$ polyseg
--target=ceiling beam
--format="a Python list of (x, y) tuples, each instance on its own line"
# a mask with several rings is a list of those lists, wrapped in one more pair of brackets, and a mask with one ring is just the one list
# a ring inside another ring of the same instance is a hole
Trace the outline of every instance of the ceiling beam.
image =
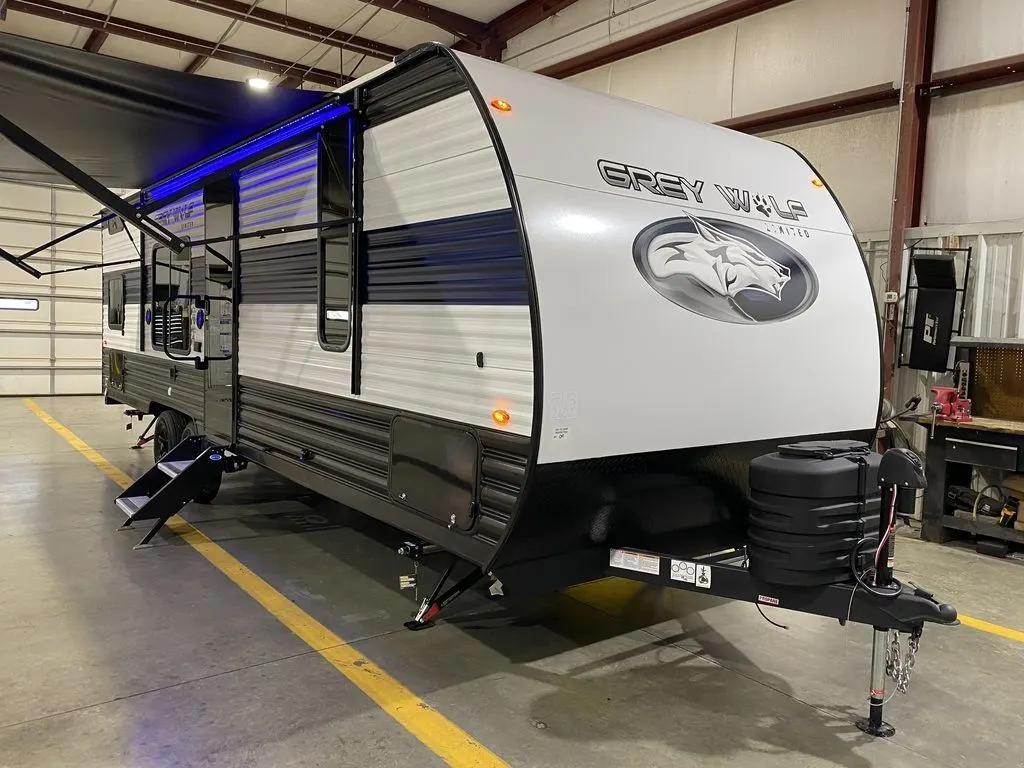
[(890, 82), (846, 92), (827, 97), (719, 121), (717, 125), (746, 133), (757, 134), (801, 126), (820, 121), (896, 106), (899, 102), (899, 92)]
[(482, 57), (500, 61), (510, 39), (537, 25), (573, 4), (577, 0), (525, 0), (499, 16), (487, 25), (483, 39), (464, 39), (453, 46), (458, 50), (465, 51)]
[(90, 33), (82, 49), (91, 53), (98, 53), (109, 37), (109, 33), (102, 30), (94, 29)]
[(183, 71), (188, 74), (196, 74), (205, 64), (209, 60), (207, 56), (199, 55), (195, 55), (186, 66)]
[(685, 38), (756, 14), (785, 4), (793, 0), (726, 0), (704, 10), (686, 16), (557, 63), (540, 70), (540, 74), (558, 78), (564, 78), (624, 59)]
[[(931, 78), (937, 0), (908, 0), (900, 106), (900, 117), (895, 170), (894, 196), (891, 215), (888, 279), (887, 291), (900, 293), (903, 285), (903, 254), (906, 229), (919, 225), (927, 127), (930, 104), (925, 86)], [(901, 319), (896, 303), (886, 305), (883, 321), (883, 386), (884, 396), (892, 402)]]
[(52, 0), (7, 0), (10, 10), (95, 30), (101, 30), (109, 34), (180, 51), (281, 75), (299, 73), (306, 80), (329, 86), (336, 87), (350, 79), (329, 71), (320, 69), (309, 69), (269, 55), (217, 44), (210, 41), (164, 30), (140, 23), (57, 3)]
[(251, 3), (240, 0), (170, 0), (170, 1), (220, 16), (233, 19), (311, 41), (320, 42), (385, 60), (391, 59), (403, 52), (403, 49), (335, 30), (329, 27), (259, 7), (253, 8)]
[(294, 75), (288, 75), (280, 80), (277, 84), (277, 87), (286, 88), (298, 88), (302, 85), (303, 81), (301, 77)]
[(541, 23), (573, 4), (577, 0), (525, 0), (494, 19), (488, 26), (488, 36), (496, 37), (506, 42), (510, 39)]
[(428, 23), (452, 34), (459, 38), (481, 41), (487, 36), (487, 25), (483, 22), (416, 0), (363, 0), (367, 5), (380, 8), (420, 21)]
[(934, 73), (931, 82), (926, 85), (928, 94), (933, 97), (1022, 81), (1024, 77), (1024, 53), (1012, 56)]

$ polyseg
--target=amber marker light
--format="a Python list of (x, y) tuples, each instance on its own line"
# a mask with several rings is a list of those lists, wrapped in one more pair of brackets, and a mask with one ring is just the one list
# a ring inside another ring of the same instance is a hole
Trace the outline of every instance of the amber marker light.
[(814, 187), (819, 188), (823, 188), (824, 184), (821, 179), (814, 177), (816, 178), (812, 178), (811, 183)]
[(492, 412), (492, 418), (495, 423), (500, 426), (506, 426), (511, 422), (511, 417), (508, 411), (501, 409), (497, 409)]
[(509, 112), (512, 110), (512, 106), (506, 101), (502, 99), (494, 99), (490, 101), (491, 107), (498, 111), (503, 112)]

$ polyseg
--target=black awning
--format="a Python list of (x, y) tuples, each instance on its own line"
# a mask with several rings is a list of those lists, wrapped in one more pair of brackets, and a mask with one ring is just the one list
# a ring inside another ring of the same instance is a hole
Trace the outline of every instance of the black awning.
[[(317, 104), (326, 97), (326, 93), (276, 88), (257, 93), (243, 83), (194, 75), (136, 63), (7, 34), (0, 33), (0, 114), (103, 185), (114, 188), (142, 188), (194, 162)], [(0, 136), (0, 178), (47, 182), (65, 182), (59, 175)]]

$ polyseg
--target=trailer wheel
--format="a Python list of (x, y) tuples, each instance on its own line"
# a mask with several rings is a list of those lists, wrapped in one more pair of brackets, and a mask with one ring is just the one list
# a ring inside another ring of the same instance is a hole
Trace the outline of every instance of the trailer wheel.
[(174, 410), (165, 410), (158, 415), (155, 422), (153, 436), (153, 457), (154, 463), (158, 462), (183, 439), (185, 430), (190, 421), (188, 417)]
[[(211, 504), (218, 494), (220, 489), (222, 475), (218, 475), (197, 491), (193, 499), (194, 503), (205, 504)], [(196, 436), (200, 434), (198, 429), (194, 421), (189, 419), (183, 430), (182, 438)]]

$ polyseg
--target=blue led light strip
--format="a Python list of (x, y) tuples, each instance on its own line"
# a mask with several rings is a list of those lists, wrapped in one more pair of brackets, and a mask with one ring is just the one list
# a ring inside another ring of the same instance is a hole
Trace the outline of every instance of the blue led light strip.
[(213, 156), (160, 182), (147, 190), (147, 202), (151, 204), (170, 198), (208, 176), (231, 167), (288, 139), (297, 136), (330, 120), (349, 113), (352, 109), (350, 105), (329, 104), (319, 107), (284, 124)]

